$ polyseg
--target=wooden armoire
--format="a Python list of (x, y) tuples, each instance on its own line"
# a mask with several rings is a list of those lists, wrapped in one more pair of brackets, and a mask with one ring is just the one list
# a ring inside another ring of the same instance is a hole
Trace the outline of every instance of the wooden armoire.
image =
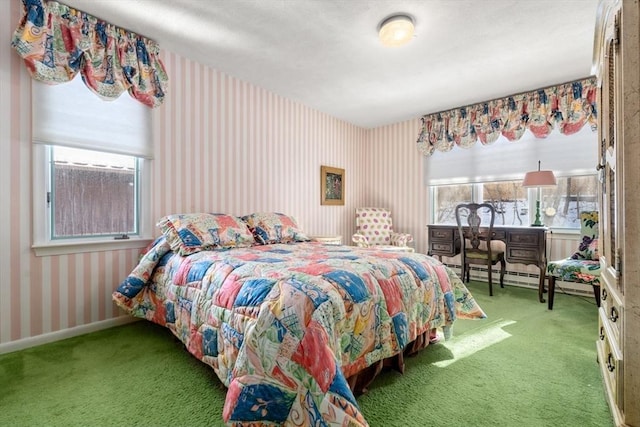
[(601, 0), (598, 9), (594, 45), (594, 69), (599, 85), (598, 96), (599, 174), (601, 183), (600, 202), (600, 218), (601, 306), (599, 310), (599, 336), (596, 343), (598, 358), (606, 394), (616, 425), (640, 427), (640, 8), (638, 0)]

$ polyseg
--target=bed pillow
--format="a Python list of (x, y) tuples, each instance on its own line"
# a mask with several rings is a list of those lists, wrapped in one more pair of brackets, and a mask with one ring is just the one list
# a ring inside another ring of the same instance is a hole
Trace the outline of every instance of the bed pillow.
[(294, 218), (280, 213), (270, 212), (259, 212), (245, 216), (242, 218), (247, 224), (249, 228), (252, 232), (256, 242), (263, 245), (268, 244), (297, 242), (310, 240), (308, 236), (300, 230)]
[(216, 213), (192, 213), (188, 214), (174, 214), (163, 217), (157, 224), (173, 250), (184, 256), (203, 250), (207, 250), (219, 248), (226, 248), (249, 247), (255, 244), (253, 236), (246, 223), (236, 216)]

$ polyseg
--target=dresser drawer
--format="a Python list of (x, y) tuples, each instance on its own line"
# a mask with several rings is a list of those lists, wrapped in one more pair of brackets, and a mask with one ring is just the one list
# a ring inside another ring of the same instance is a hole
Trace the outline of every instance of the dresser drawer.
[(607, 392), (621, 409), (624, 403), (623, 394), (623, 371), (624, 367), (622, 354), (616, 344), (610, 340), (612, 332), (608, 325), (608, 320), (602, 310), (600, 310), (599, 323), (599, 335), (596, 344), (598, 362), (600, 366), (601, 371)]
[(537, 232), (531, 232), (524, 230), (524, 231), (510, 232), (507, 237), (507, 245), (513, 245), (524, 246), (536, 248), (540, 245), (540, 238), (544, 236), (544, 234)]
[(521, 263), (530, 264), (536, 263), (540, 257), (540, 253), (537, 248), (517, 247), (507, 247), (507, 251), (506, 255), (507, 261), (514, 263), (521, 262)]
[(456, 255), (460, 252), (460, 241), (457, 226), (428, 226), (428, 233), (429, 239), (428, 244), (428, 253), (431, 255), (452, 257)]
[(430, 245), (432, 252), (437, 253), (449, 254), (453, 255), (454, 253), (454, 247), (453, 243), (432, 242)]
[(610, 330), (609, 337), (609, 341), (614, 341), (616, 345), (620, 343), (620, 339), (622, 332), (622, 322), (624, 306), (617, 292), (611, 290), (611, 288), (606, 283), (601, 283), (601, 306), (599, 310), (603, 322), (605, 318)]
[(458, 234), (457, 228), (429, 228), (429, 236), (430, 240), (436, 240), (440, 239), (447, 240), (453, 240), (457, 232)]
[(507, 232), (505, 230), (495, 229), (494, 228), (492, 238), (493, 240), (497, 240), (506, 241)]

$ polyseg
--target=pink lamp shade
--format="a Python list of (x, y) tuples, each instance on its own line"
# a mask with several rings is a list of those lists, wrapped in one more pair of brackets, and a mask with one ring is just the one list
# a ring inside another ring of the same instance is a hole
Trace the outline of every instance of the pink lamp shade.
[(546, 170), (541, 170), (541, 163), (542, 162), (538, 161), (538, 170), (529, 172), (526, 173), (522, 184), (523, 187), (539, 187), (537, 188), (546, 187), (551, 187), (556, 185), (556, 179), (552, 171)]
[(526, 173), (522, 185), (524, 187), (551, 187), (556, 185), (556, 179), (552, 171), (546, 170), (539, 170)]

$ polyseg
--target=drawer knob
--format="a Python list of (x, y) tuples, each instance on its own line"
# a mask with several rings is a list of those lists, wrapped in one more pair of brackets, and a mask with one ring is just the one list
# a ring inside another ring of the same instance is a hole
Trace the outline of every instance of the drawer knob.
[(611, 353), (608, 354), (607, 363), (607, 370), (608, 368), (609, 372), (613, 372), (615, 370), (615, 366), (612, 361), (613, 361), (613, 357)]
[(610, 320), (615, 323), (618, 319), (619, 317), (617, 309), (615, 307), (611, 307), (611, 309)]
[(608, 297), (608, 293), (606, 289), (607, 288), (603, 288), (602, 290), (602, 294), (601, 297), (602, 301), (605, 301)]
[(604, 331), (604, 327), (601, 326), (600, 329), (600, 334), (599, 336), (600, 340), (604, 340), (605, 336)]

